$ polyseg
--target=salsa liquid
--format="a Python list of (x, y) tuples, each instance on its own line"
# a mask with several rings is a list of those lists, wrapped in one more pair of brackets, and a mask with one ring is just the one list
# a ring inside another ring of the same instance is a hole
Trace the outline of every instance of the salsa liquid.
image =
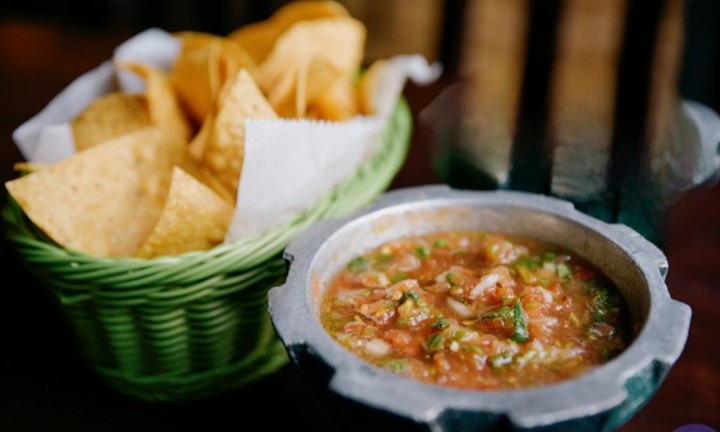
[(353, 259), (331, 282), (322, 299), (321, 322), (326, 331), (341, 344), (363, 359), (397, 374), (440, 385), (469, 389), (494, 390), (534, 387), (571, 378), (607, 361), (625, 348), (628, 340), (626, 308), (621, 295), (601, 273), (577, 257), (555, 246), (527, 239), (486, 232), (452, 231), (397, 239)]

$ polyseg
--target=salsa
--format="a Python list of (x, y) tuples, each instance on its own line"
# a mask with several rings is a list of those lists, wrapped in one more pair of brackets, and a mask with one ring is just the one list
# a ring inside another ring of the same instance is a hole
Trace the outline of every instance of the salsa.
[(448, 231), (419, 236), (408, 236), (387, 243), (354, 258), (331, 281), (322, 299), (320, 316), (323, 327), (338, 342), (361, 358), (394, 373), (439, 385), (468, 389), (497, 390), (535, 387), (574, 377), (610, 359), (627, 346), (627, 311), (621, 295), (600, 272), (578, 257), (556, 246), (529, 239), (481, 231)]

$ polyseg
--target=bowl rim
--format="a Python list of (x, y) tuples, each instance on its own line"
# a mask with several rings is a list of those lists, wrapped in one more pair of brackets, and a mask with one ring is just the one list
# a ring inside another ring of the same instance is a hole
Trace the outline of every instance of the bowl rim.
[[(432, 185), (393, 190), (380, 197), (373, 205), (348, 217), (318, 222), (296, 237), (285, 250), (285, 258), (290, 265), (286, 283), (269, 291), (269, 311), (275, 329), (297, 367), (300, 356), (307, 352), (321, 359), (333, 371), (328, 385), (332, 391), (348, 399), (410, 419), (415, 422), (434, 425), (446, 411), (487, 413), (505, 416), (518, 428), (533, 428), (595, 415), (620, 406), (629, 397), (626, 381), (649, 367), (665, 371), (675, 363), (683, 350), (689, 329), (691, 311), (688, 305), (671, 299), (664, 278), (669, 264), (662, 251), (629, 227), (621, 224), (608, 224), (576, 210), (570, 202), (542, 195), (524, 192), (455, 190), (443, 185)], [(338, 232), (371, 221), (373, 217), (416, 202), (434, 200), (453, 206), (467, 204), (489, 206), (518, 207), (552, 215), (594, 231), (620, 248), (645, 279), (649, 293), (649, 310), (643, 326), (629, 346), (615, 358), (577, 377), (549, 385), (527, 389), (486, 392), (443, 387), (396, 375), (361, 359), (340, 345), (323, 329), (309, 303), (308, 290), (312, 290), (311, 271), (316, 256), (323, 246)]]

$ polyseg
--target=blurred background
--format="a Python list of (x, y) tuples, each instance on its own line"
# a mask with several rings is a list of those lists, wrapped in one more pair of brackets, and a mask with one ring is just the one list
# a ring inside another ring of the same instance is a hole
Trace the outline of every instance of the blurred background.
[[(58, 49), (50, 34), (42, 34), (38, 26), (50, 26), (47, 32), (72, 30), (72, 33), (88, 34), (103, 38), (113, 35), (131, 34), (150, 27), (159, 27), (169, 31), (192, 30), (226, 34), (242, 25), (267, 18), (278, 8), (291, 0), (220, 0), (211, 2), (194, 0), (74, 0), (58, 2), (47, 0), (4, 0), (0, 6), (0, 23), (3, 39), (1, 57), (3, 67), (22, 59), (21, 51)], [(339, 0), (356, 17), (368, 25), (367, 61), (400, 53), (419, 53), (431, 60), (440, 60), (450, 71), (457, 71), (461, 52), (474, 48), (480, 37), (477, 33), (483, 27), (481, 17), (490, 2), (481, 0), (387, 0), (376, 2), (365, 0)], [(716, 108), (720, 108), (720, 86), (715, 78), (719, 73), (720, 28), (717, 24), (720, 13), (720, 2), (713, 0), (681, 0), (685, 23), (682, 37), (685, 41), (678, 84), (683, 95)], [(624, 1), (611, 1), (610, 11), (626, 6)], [(541, 7), (550, 10), (558, 7), (558, 1), (550, 1)], [(71, 50), (86, 50), (92, 47), (76, 46)], [(493, 21), (499, 23), (503, 18), (498, 14)], [(491, 30), (503, 33), (501, 26)], [(652, 21), (648, 13), (642, 20)], [(615, 34), (621, 33), (622, 29), (615, 27)], [(518, 4), (528, 2), (509, 1)]]
[[(662, 245), (670, 260), (669, 285), (672, 295), (694, 307), (693, 325), (685, 353), (656, 397), (623, 431), (669, 431), (687, 423), (703, 423), (720, 429), (720, 347), (716, 344), (720, 299), (720, 189), (708, 175), (689, 180), (669, 197), (653, 191), (648, 182), (669, 175), (659, 166), (670, 154), (689, 155), (691, 172), (707, 157), (676, 136), (675, 113), (681, 100), (695, 101), (720, 112), (720, 0), (389, 0), (341, 0), (352, 15), (367, 25), (366, 63), (397, 54), (421, 54), (445, 67), (442, 79), (428, 87), (407, 86), (405, 92), (416, 121), (409, 159), (391, 187), (447, 182), (455, 186), (482, 189), (506, 187), (567, 196), (583, 209), (602, 218), (634, 224)], [(193, 426), (211, 430), (227, 423), (245, 425), (243, 415), (264, 408), (268, 399), (287, 410), (287, 416), (272, 420), (276, 426), (313, 425), (322, 430), (338, 427), (289, 369), (251, 388), (209, 400), (177, 406), (150, 406), (114, 393), (103, 386), (74, 351), (72, 339), (56, 307), (19, 267), (17, 259), (3, 240), (3, 267), (11, 269), (4, 277), (0, 332), (4, 353), (0, 359), (0, 431), (33, 430), (152, 430)], [(0, 5), (0, 166), (4, 182), (14, 176), (12, 165), (22, 159), (10, 138), (13, 130), (41, 109), (73, 79), (111, 57), (115, 46), (147, 27), (227, 34), (240, 26), (267, 18), (288, 0), (66, 0), (3, 0)], [(642, 198), (639, 214), (625, 212), (627, 196)], [(566, 164), (553, 167), (552, 148), (563, 149)]]
[[(720, 112), (720, 46), (720, 2), (709, 0), (665, 0), (646, 3), (630, 0), (550, 0), (541, 2), (529, 0), (387, 0), (379, 3), (365, 0), (339, 0), (348, 10), (368, 27), (365, 63), (398, 54), (415, 53), (444, 65), (444, 77), (430, 90), (415, 90), (408, 96), (416, 113), (429, 108), (418, 123), (429, 136), (420, 154), (430, 165), (400, 174), (400, 186), (428, 179), (441, 180), (455, 187), (482, 189), (509, 188), (556, 195), (574, 202), (579, 208), (603, 220), (625, 222), (661, 246), (667, 207), (685, 190), (710, 178), (711, 167), (698, 162), (708, 157), (708, 149), (689, 149), (684, 156), (681, 141), (695, 140), (679, 128), (677, 114), (681, 100), (693, 100)], [(49, 96), (111, 55), (112, 47), (140, 31), (154, 26), (170, 31), (195, 30), (225, 35), (245, 24), (265, 19), (289, 0), (157, 1), (124, 0), (78, 1), (5, 0), (0, 8), (0, 79), (6, 101), (0, 126), (5, 136), (47, 102)], [(2, 149), (4, 169), (15, 159), (12, 149)], [(22, 84), (33, 82), (29, 92)]]

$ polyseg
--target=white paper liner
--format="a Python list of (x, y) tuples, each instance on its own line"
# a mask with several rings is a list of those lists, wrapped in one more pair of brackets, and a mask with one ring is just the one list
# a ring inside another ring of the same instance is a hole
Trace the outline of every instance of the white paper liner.
[[(41, 161), (50, 163), (55, 162), (70, 155), (57, 154), (58, 159), (52, 159), (46, 153), (36, 154), (36, 150), (40, 147), (42, 130), (46, 127), (65, 123), (79, 114), (86, 106), (99, 97), (113, 90), (114, 69), (112, 63), (108, 61), (79, 77), (52, 99), (50, 103), (39, 113), (18, 127), (13, 133), (12, 138), (26, 161), (31, 162)], [(52, 148), (53, 142), (51, 140), (41, 148)], [(57, 143), (57, 145), (67, 147), (67, 143)], [(74, 144), (70, 143), (70, 148), (74, 149)]]
[(250, 235), (257, 234), (292, 219), (308, 209), (308, 203), (315, 203), (330, 191), (331, 186), (339, 183), (350, 173), (356, 171), (367, 156), (368, 143), (378, 143), (382, 133), (382, 124), (379, 118), (360, 118), (343, 123), (292, 121), (249, 120), (246, 124), (246, 144), (242, 177), (239, 187), (236, 210), (226, 238), (230, 242)]

